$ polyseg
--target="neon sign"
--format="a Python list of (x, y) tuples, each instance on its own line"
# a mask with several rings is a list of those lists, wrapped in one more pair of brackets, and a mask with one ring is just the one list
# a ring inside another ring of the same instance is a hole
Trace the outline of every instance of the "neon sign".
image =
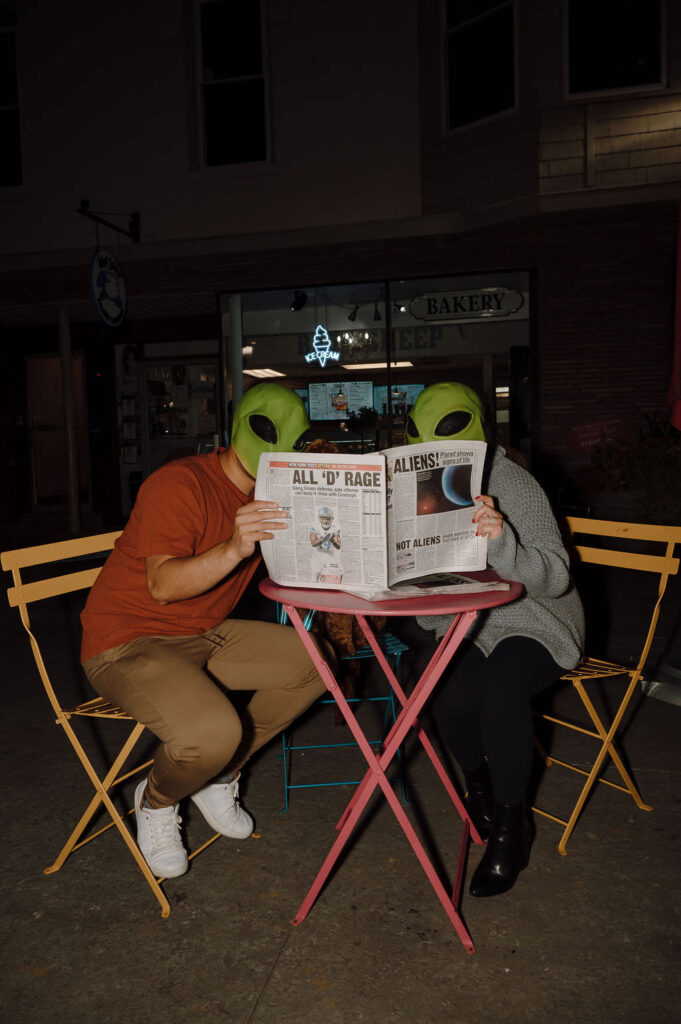
[(306, 362), (318, 361), (321, 367), (324, 367), (329, 360), (338, 362), (340, 355), (340, 350), (332, 350), (331, 347), (332, 342), (326, 329), (320, 324), (316, 329), (313, 340), (314, 351), (305, 354), (305, 358)]

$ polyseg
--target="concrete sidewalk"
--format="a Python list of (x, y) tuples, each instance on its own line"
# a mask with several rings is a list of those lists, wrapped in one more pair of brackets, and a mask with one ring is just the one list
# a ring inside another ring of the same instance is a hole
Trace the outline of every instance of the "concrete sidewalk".
[[(562, 858), (556, 850), (559, 827), (538, 816), (531, 863), (511, 892), (490, 900), (463, 899), (462, 913), (476, 945), (476, 955), (467, 956), (385, 801), (374, 799), (339, 867), (305, 921), (296, 928), (290, 924), (333, 839), (333, 827), (350, 795), (348, 787), (295, 791), (285, 815), (278, 742), (256, 757), (242, 783), (243, 804), (255, 815), (259, 837), (242, 842), (221, 839), (197, 860), (185, 877), (165, 883), (173, 914), (166, 920), (126, 849), (113, 830), (76, 854), (53, 877), (43, 875), (90, 797), (91, 787), (64, 736), (54, 725), (18, 615), (0, 600), (5, 702), (1, 729), (4, 760), (0, 786), (3, 814), (2, 1006), (9, 1024), (110, 1021), (132, 1024), (185, 1024), (190, 1021), (242, 1024), (431, 1024), (510, 1024), (576, 1021), (586, 1024), (658, 1024), (676, 1015), (680, 998), (681, 927), (678, 896), (679, 834), (679, 734), (681, 707), (639, 695), (627, 721), (624, 742), (627, 758), (652, 813), (640, 812), (628, 797), (602, 786), (593, 796)], [(462, 828), (429, 764), (412, 744), (408, 750), (409, 814), (451, 881)], [(78, 627), (76, 598), (52, 607), (36, 605), (35, 628), (49, 635), (50, 656), (77, 699), (89, 690), (77, 666)], [(300, 782), (308, 771), (361, 772), (362, 761), (354, 747), (333, 752), (307, 752), (295, 764)], [(539, 777), (538, 803), (564, 812), (577, 795), (573, 775), (553, 767)], [(303, 737), (336, 739), (348, 730), (335, 726), (331, 709), (316, 708), (300, 726)], [(185, 821), (190, 848), (208, 833), (196, 811), (186, 810)], [(619, 650), (637, 642), (635, 622), (608, 634)], [(568, 687), (552, 697), (563, 712), (578, 708)], [(480, 858), (479, 849), (470, 849), (467, 879)]]

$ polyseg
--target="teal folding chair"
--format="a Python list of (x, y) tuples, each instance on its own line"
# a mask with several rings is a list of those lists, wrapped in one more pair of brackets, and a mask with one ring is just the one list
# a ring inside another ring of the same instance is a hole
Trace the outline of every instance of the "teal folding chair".
[[(290, 790), (356, 785), (360, 783), (362, 778), (298, 783), (291, 782), (291, 761), (293, 753), (315, 750), (343, 748), (358, 746), (355, 741), (328, 743), (295, 743), (293, 739), (293, 726), (282, 733), (282, 755), (284, 778), (284, 806), (281, 813), (286, 813), (289, 807), (289, 794)], [(396, 718), (396, 712), (392, 688), (388, 687), (388, 693), (382, 696), (369, 696), (348, 698), (348, 704), (373, 703), (386, 704), (381, 737), (368, 742), (379, 748)], [(376, 638), (386, 657), (394, 657), (394, 669), (397, 673), (401, 655), (409, 650), (409, 646), (389, 632), (384, 632)], [(353, 655), (339, 659), (342, 661), (361, 660), (376, 657), (368, 644), (355, 651)], [(409, 802), (407, 798), (402, 748), (398, 752), (402, 798), (405, 803)], [(302, 621), (306, 629), (310, 630), (316, 613), (315, 610), (308, 610)], [(277, 621), (282, 624), (286, 624), (288, 617), (282, 605), (277, 604)], [(315, 705), (335, 705), (335, 700), (331, 697), (320, 697)]]

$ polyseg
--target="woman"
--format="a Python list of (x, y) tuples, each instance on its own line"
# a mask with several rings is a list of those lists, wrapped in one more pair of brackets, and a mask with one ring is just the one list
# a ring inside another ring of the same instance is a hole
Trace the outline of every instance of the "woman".
[[(488, 537), (488, 564), (503, 578), (520, 582), (525, 589), (518, 601), (480, 613), (444, 675), (432, 706), (440, 734), (463, 770), (467, 787), (467, 809), (482, 838), (487, 840), (487, 848), (473, 876), (470, 889), (473, 896), (493, 896), (509, 890), (529, 861), (530, 829), (525, 806), (533, 755), (532, 698), (577, 664), (584, 642), (584, 613), (569, 572), (569, 560), (546, 495), (530, 473), (508, 457), (503, 448), (489, 446), (482, 491), (472, 518), (479, 535)], [(477, 394), (463, 384), (441, 382), (422, 391), (407, 419), (408, 441), (485, 440), (482, 404)], [(419, 625), (441, 637), (452, 620), (448, 616), (418, 618)]]

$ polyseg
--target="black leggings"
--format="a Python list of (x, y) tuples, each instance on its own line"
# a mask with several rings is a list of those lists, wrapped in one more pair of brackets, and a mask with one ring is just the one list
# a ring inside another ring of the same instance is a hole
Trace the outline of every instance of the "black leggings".
[(544, 646), (531, 638), (517, 636), (501, 641), (487, 658), (472, 642), (464, 641), (440, 682), (432, 707), (440, 735), (464, 771), (471, 771), (478, 767), (486, 756), (495, 797), (499, 802), (513, 805), (523, 802), (526, 796), (533, 759), (533, 726), (531, 699), (554, 682), (564, 671), (553, 659)]

